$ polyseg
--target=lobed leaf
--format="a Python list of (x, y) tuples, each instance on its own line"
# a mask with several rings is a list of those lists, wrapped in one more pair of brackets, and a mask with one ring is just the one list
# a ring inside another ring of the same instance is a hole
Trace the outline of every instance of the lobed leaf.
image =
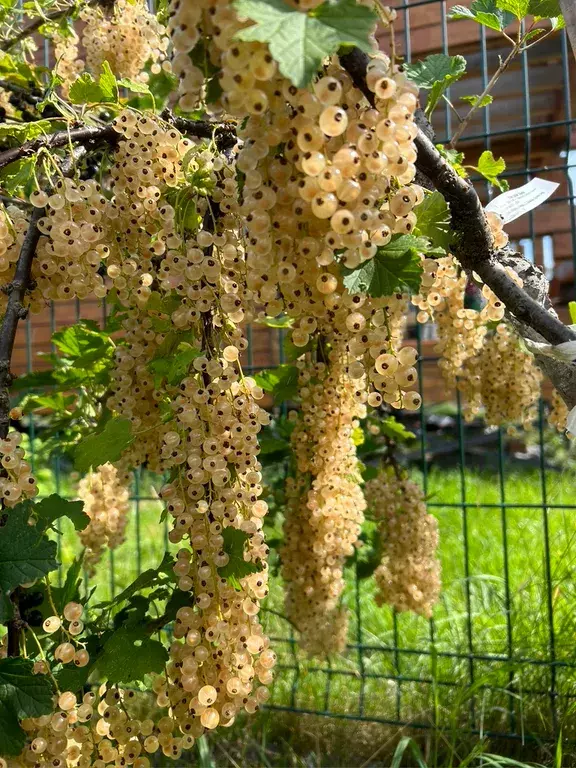
[(377, 254), (354, 269), (343, 268), (343, 279), (344, 285), (350, 293), (365, 293), (373, 297), (387, 296), (400, 291), (418, 291), (422, 272), (421, 253), (443, 252), (443, 249), (435, 249), (427, 238), (410, 235), (395, 235), (389, 244), (378, 248)]
[(453, 238), (450, 227), (451, 225), (450, 214), (447, 203), (441, 193), (434, 191), (433, 193), (425, 196), (421, 204), (417, 206), (414, 210), (417, 217), (416, 234), (423, 236), (430, 240), (434, 245), (442, 248), (448, 252)]
[(0, 528), (0, 590), (6, 595), (13, 591), (19, 585), (35, 581), (58, 567), (56, 558), (57, 548), (56, 542), (50, 541), (38, 526), (29, 524), (30, 510), (30, 505), (22, 503), (4, 512), (4, 524)]
[(162, 672), (168, 659), (168, 653), (163, 644), (144, 635), (140, 627), (121, 627), (112, 634), (104, 644), (102, 652), (94, 666), (100, 677), (111, 683), (129, 683), (143, 680), (147, 675)]
[(253, 25), (241, 29), (236, 36), (238, 40), (268, 43), (271, 54), (277, 63), (281, 73), (299, 88), (306, 87), (318, 72), (324, 60), (344, 45), (355, 46), (369, 53), (373, 50), (369, 37), (378, 18), (372, 9), (359, 5), (353, 0), (335, 0), (323, 3), (311, 11), (304, 12), (286, 4), (283, 0), (234, 0), (234, 7), (239, 17), (254, 21)]
[(12, 709), (18, 718), (40, 717), (53, 711), (53, 690), (49, 676), (33, 674), (33, 661), (18, 657), (0, 658), (0, 702)]
[(75, 501), (71, 501), (63, 498), (57, 494), (53, 494), (30, 506), (30, 511), (37, 521), (37, 525), (41, 530), (45, 530), (50, 527), (58, 519), (66, 517), (72, 521), (76, 530), (81, 531), (89, 524), (90, 519), (84, 511), (84, 502), (79, 500)]
[(500, 8), (499, 9), (497, 0), (475, 0), (471, 4), (469, 8), (459, 5), (452, 8), (449, 14), (450, 18), (455, 19), (471, 19), (482, 25), (498, 31), (503, 31), (515, 18), (514, 14)]
[(132, 433), (132, 425), (129, 419), (123, 418), (112, 418), (106, 422), (104, 429), (100, 432), (88, 435), (79, 442), (74, 451), (74, 465), (77, 471), (84, 473), (88, 472), (92, 467), (96, 467), (107, 462), (114, 462), (120, 459), (123, 453), (135, 439)]

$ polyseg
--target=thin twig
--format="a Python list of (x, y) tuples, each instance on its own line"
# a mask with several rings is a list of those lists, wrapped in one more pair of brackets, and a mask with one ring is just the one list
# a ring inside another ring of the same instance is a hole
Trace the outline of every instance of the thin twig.
[(31, 268), (40, 235), (37, 225), (39, 220), (44, 214), (44, 208), (34, 208), (31, 215), (28, 229), (22, 244), (13, 279), (5, 288), (8, 295), (8, 302), (2, 323), (0, 327), (0, 438), (4, 439), (8, 435), (9, 425), (10, 400), (9, 389), (12, 380), (10, 369), (11, 359), (18, 325), (19, 321), (27, 316), (28, 311), (24, 304), (24, 298), (30, 284)]
[(21, 30), (11, 37), (0, 41), (0, 50), (4, 51), (8, 51), (16, 45), (37, 32), (40, 27), (46, 23), (52, 21), (58, 21), (72, 13), (76, 8), (75, 4), (63, 9), (50, 12), (43, 16), (38, 17), (27, 24)]
[(520, 51), (521, 43), (517, 42), (505, 60), (501, 61), (500, 65), (482, 92), (466, 115), (462, 120), (452, 137), (450, 141), (450, 147), (455, 148), (458, 141), (467, 127), (471, 119), (476, 112), (485, 97), (490, 94), (501, 76)]
[[(90, 126), (84, 125), (39, 137), (26, 142), (19, 147), (12, 148), (0, 153), (0, 169), (18, 160), (32, 156), (42, 149), (52, 150), (75, 144), (96, 146), (103, 143), (113, 146), (121, 139), (122, 135), (110, 124), (102, 126)], [(197, 121), (176, 117), (168, 109), (162, 113), (162, 118), (186, 135), (201, 138), (214, 138), (220, 149), (229, 148), (237, 142), (234, 125), (227, 123), (219, 123), (201, 120)]]
[(42, 149), (52, 150), (68, 146), (72, 143), (91, 144), (106, 143), (112, 145), (116, 144), (121, 135), (110, 125), (99, 127), (85, 125), (68, 130), (60, 131), (33, 139), (24, 143), (19, 147), (12, 148), (0, 153), (0, 169), (18, 160), (32, 156)]

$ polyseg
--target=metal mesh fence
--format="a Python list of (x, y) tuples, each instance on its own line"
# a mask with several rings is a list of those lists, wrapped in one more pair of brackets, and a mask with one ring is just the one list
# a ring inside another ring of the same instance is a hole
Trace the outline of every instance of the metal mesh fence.
[[(570, 487), (574, 475), (567, 464), (561, 472), (548, 466), (545, 457), (546, 432), (543, 404), (531, 443), (534, 458), (528, 471), (509, 461), (509, 436), (501, 431), (489, 433), (487, 470), (478, 470), (476, 429), (466, 424), (457, 400), (450, 462), (440, 467), (430, 464), (434, 439), (428, 416), (444, 396), (438, 388), (433, 349), (425, 330), (416, 334), (423, 401), (419, 431), (419, 458), (413, 465), (430, 497), (429, 506), (439, 519), (444, 580), (444, 594), (432, 621), (375, 607), (372, 580), (359, 580), (352, 566), (345, 601), (351, 613), (349, 644), (345, 653), (337, 658), (308, 661), (299, 653), (296, 633), (282, 614), (281, 583), (274, 579), (264, 618), (279, 656), (279, 671), (268, 708), (424, 728), (440, 726), (520, 739), (555, 736), (561, 725), (568, 736), (575, 726), (570, 717), (576, 695), (576, 677), (573, 569), (576, 559), (573, 494)], [(560, 309), (572, 290), (576, 249), (576, 221), (571, 173), (576, 164), (572, 105), (573, 61), (564, 32), (523, 53), (494, 90), (494, 103), (481, 111), (460, 142), (470, 159), (488, 148), (510, 160), (505, 176), (514, 187), (538, 175), (561, 183), (552, 200), (511, 227), (511, 236), (552, 278)], [(447, 94), (455, 106), (463, 93), (480, 93), (494, 72), (506, 41), (470, 22), (448, 22), (445, 0), (419, 0), (398, 5), (397, 47), (410, 61), (434, 52), (463, 53), (468, 59), (469, 78)], [(99, 568), (97, 582), (103, 597), (120, 589), (143, 569), (157, 564), (167, 543), (167, 531), (158, 537), (158, 503), (150, 492), (146, 476), (136, 475), (132, 498), (133, 510), (126, 543)], [(102, 308), (87, 302), (74, 308), (52, 307), (49, 317), (29, 319), (17, 351), (28, 371), (38, 366), (36, 351), (49, 348), (50, 333), (80, 317), (102, 318)], [(251, 343), (248, 371), (282, 362), (281, 331), (259, 329), (257, 354)], [(440, 142), (448, 140), (458, 119), (447, 102), (436, 113), (434, 121)], [(58, 492), (72, 493), (68, 469), (55, 460), (45, 478)], [(65, 564), (72, 557), (73, 547), (65, 533), (60, 541)], [(479, 184), (485, 201), (491, 190)], [(35, 470), (44, 471), (34, 456)]]

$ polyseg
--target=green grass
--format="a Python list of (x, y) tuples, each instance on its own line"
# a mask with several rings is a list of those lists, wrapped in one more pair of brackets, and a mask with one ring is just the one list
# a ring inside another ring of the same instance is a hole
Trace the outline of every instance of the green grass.
[[(282, 584), (274, 577), (264, 616), (281, 664), (271, 702), (274, 706), (363, 717), (435, 725), (436, 730), (421, 737), (429, 751), (430, 765), (459, 765), (464, 758), (451, 753), (465, 737), (458, 730), (472, 727), (481, 733), (512, 731), (525, 736), (526, 745), (502, 741), (502, 748), (528, 759), (550, 754), (542, 745), (554, 743), (550, 688), (554, 681), (557, 717), (565, 735), (573, 738), (576, 726), (571, 699), (562, 694), (576, 692), (576, 672), (569, 665), (575, 661), (576, 529), (572, 510), (561, 507), (575, 503), (573, 470), (546, 473), (544, 485), (537, 470), (508, 470), (501, 490), (497, 473), (467, 471), (463, 490), (458, 471), (434, 469), (428, 476), (428, 494), (440, 526), (444, 590), (432, 622), (407, 614), (395, 616), (390, 609), (376, 607), (370, 578), (354, 586), (353, 572), (344, 599), (350, 610), (350, 643), (364, 648), (353, 647), (330, 661), (307, 660), (299, 653), (282, 612)], [(109, 598), (114, 580), (115, 590), (125, 587), (141, 570), (159, 563), (165, 546), (165, 530), (158, 524), (159, 502), (148, 499), (135, 503), (125, 544), (100, 566), (93, 584), (97, 585), (95, 599)], [(256, 721), (255, 744), (262, 738), (262, 727), (277, 736), (289, 716), (278, 712)], [(67, 529), (61, 543), (64, 562), (69, 563), (78, 547), (73, 532)], [(356, 729), (387, 728), (384, 724), (357, 723), (344, 719), (335, 722), (338, 734)], [(328, 719), (310, 716), (306, 722), (321, 723), (311, 729), (320, 734), (328, 728)], [(391, 756), (397, 739), (397, 727), (381, 738), (391, 740)], [(470, 734), (470, 744), (489, 746), (478, 734)], [(227, 748), (240, 757), (233, 732)], [(542, 510), (543, 492), (549, 505), (561, 508)], [(551, 668), (551, 641), (558, 664)], [(495, 658), (470, 661), (469, 654)], [(373, 736), (365, 737), (368, 750), (374, 747)], [(401, 765), (411, 764), (408, 747)], [(53, 490), (48, 475), (43, 490)], [(464, 497), (469, 505), (464, 512), (459, 505)], [(221, 754), (217, 764), (229, 764)], [(510, 505), (525, 505), (501, 507), (502, 498)], [(552, 609), (553, 639), (549, 618)], [(548, 561), (551, 581), (547, 587)]]

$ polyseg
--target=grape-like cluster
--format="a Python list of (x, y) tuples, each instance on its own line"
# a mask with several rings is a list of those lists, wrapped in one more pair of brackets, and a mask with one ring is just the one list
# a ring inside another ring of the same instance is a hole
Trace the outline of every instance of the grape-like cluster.
[[(129, 464), (145, 461), (154, 468), (169, 471), (173, 479), (160, 490), (173, 524), (169, 541), (182, 544), (174, 567), (180, 589), (190, 593), (190, 604), (178, 612), (167, 673), (155, 685), (159, 707), (170, 705), (173, 725), (191, 737), (232, 721), (240, 710), (254, 712), (267, 697), (275, 658), (258, 618), (259, 602), (267, 593), (267, 552), (261, 527), (268, 507), (260, 498), (262, 491), (257, 434), (270, 417), (258, 404), (264, 393), (254, 380), (243, 375), (239, 357), (248, 346), (238, 325), (251, 311), (246, 282), (245, 252), (236, 217), (219, 210), (220, 200), (237, 196), (234, 165), (161, 124), (126, 111), (115, 122), (126, 137), (118, 149), (112, 171), (115, 195), (111, 217), (116, 235), (107, 264), (108, 275), (127, 311), (123, 324), (127, 343), (118, 348), (109, 407), (131, 421), (136, 438), (128, 452)], [(189, 360), (178, 381), (155, 379), (155, 360), (169, 358), (179, 344)], [(245, 571), (232, 585), (221, 572), (230, 560), (224, 543), (230, 532), (244, 553)], [(169, 201), (173, 190), (183, 190), (197, 218), (184, 224)], [(210, 203), (203, 193), (210, 187)]]
[(547, 418), (549, 425), (553, 427), (560, 432), (565, 432), (569, 410), (565, 402), (558, 392), (555, 388), (552, 392), (550, 407)]
[(299, 629), (302, 647), (311, 655), (339, 652), (345, 647), (347, 633), (347, 613), (340, 605), (344, 585), (343, 570), (346, 560), (354, 553), (363, 520), (365, 504), (359, 482), (359, 469), (353, 432), (367, 410), (362, 401), (364, 382), (351, 380), (346, 374), (345, 356), (337, 349), (330, 352), (328, 363), (300, 364), (299, 386), (303, 406), (291, 438), (296, 462), (297, 478), (289, 480), (287, 491), (289, 502), (284, 529), (284, 543), (281, 550), (282, 574), (286, 585), (285, 604), (286, 615)]
[(78, 534), (85, 549), (84, 564), (90, 574), (95, 572), (95, 567), (101, 559), (106, 548), (113, 550), (124, 542), (126, 526), (129, 518), (129, 490), (115, 466), (107, 462), (80, 480), (77, 496), (84, 502), (84, 511), (90, 519), (90, 523)]
[(174, 719), (166, 715), (155, 722), (150, 718), (140, 719), (137, 695), (134, 690), (127, 690), (104, 684), (95, 692), (91, 691), (78, 695), (71, 691), (58, 692), (54, 713), (36, 718), (26, 718), (20, 723), (28, 737), (28, 743), (15, 764), (63, 768), (70, 765), (79, 768), (99, 768), (106, 765), (133, 765), (137, 768), (149, 768), (151, 764), (150, 756), (161, 750), (165, 756), (178, 760), (183, 751), (193, 748), (195, 740), (192, 734), (175, 731)]
[(67, 29), (65, 34), (58, 32), (54, 34), (52, 39), (54, 44), (54, 56), (56, 63), (56, 73), (63, 81), (61, 85), (63, 97), (68, 97), (70, 87), (82, 72), (84, 68), (84, 62), (79, 56), (79, 37), (73, 29)]
[(30, 198), (33, 205), (46, 209), (46, 214), (38, 221), (38, 229), (45, 237), (41, 238), (37, 250), (37, 280), (39, 289), (45, 301), (74, 298), (85, 298), (92, 294), (99, 298), (106, 296), (106, 288), (98, 269), (101, 263), (108, 255), (106, 223), (109, 205), (98, 184), (92, 180), (77, 182), (69, 178), (56, 180), (52, 195), (42, 191), (33, 192)]
[[(0, 203), (0, 283), (2, 287), (7, 286), (13, 278), (17, 261), (19, 256), (22, 244), (28, 228), (28, 216), (26, 212), (13, 205), (5, 207)], [(39, 311), (41, 304), (39, 300), (39, 292), (35, 289), (30, 299), (30, 310)], [(0, 290), (0, 313), (4, 313), (7, 305), (8, 293)]]
[(366, 80), (375, 97), (373, 108), (334, 58), (311, 89), (298, 89), (280, 74), (265, 44), (236, 41), (234, 36), (243, 25), (229, 2), (202, 1), (196, 4), (173, 2), (170, 26), (174, 48), (173, 70), (180, 79), (182, 108), (196, 107), (204, 85), (204, 75), (187, 54), (199, 45), (209, 46), (209, 58), (221, 68), (222, 106), (244, 122), (239, 134), (244, 143), (238, 154), (237, 167), (246, 176), (241, 201), (225, 197), (220, 206), (227, 214), (240, 214), (247, 228), (247, 283), (262, 314), (275, 316), (283, 312), (293, 319), (292, 342), (302, 349), (320, 335), (330, 343), (348, 343), (348, 374), (355, 380), (367, 375), (367, 394), (376, 406), (383, 400), (396, 407), (419, 408), (419, 393), (409, 391), (417, 380), (411, 351), (406, 354), (407, 363), (397, 360), (389, 328), (389, 305), (395, 298), (372, 299), (343, 285), (340, 264), (352, 268), (375, 256), (379, 247), (389, 243), (394, 234), (411, 233), (416, 221), (414, 209), (423, 198), (423, 190), (414, 183), (416, 89), (384, 54), (373, 55)]
[(425, 323), (432, 319), (436, 323), (438, 342), (433, 350), (440, 355), (439, 366), (447, 386), (453, 390), (466, 360), (480, 351), (485, 341), (489, 323), (501, 320), (504, 315), (504, 306), (487, 286), (483, 287), (478, 299), (483, 301), (483, 306), (476, 308), (466, 307), (467, 290), (474, 287), (469, 281), (465, 272), (461, 270), (453, 256), (447, 256), (436, 260), (428, 258), (423, 261), (423, 272), (420, 293), (411, 299), (419, 311), (417, 315), (418, 322)]
[(516, 332), (507, 324), (502, 322), (498, 324), (494, 332), (487, 336), (481, 349), (477, 355), (468, 359), (459, 379), (458, 386), (464, 397), (464, 405), (463, 410), (466, 420), (472, 420), (484, 406), (484, 419), (490, 425), (501, 426), (519, 423), (529, 430), (537, 414), (537, 404), (541, 387), (542, 375), (535, 363), (533, 355), (526, 350)]
[(12, 507), (20, 501), (33, 498), (38, 495), (38, 488), (29, 463), (25, 458), (25, 450), (21, 447), (22, 437), (20, 432), (11, 429), (5, 439), (0, 439), (0, 462), (3, 470), (0, 475), (0, 496), (3, 507)]
[(374, 576), (378, 589), (376, 600), (379, 604), (389, 604), (398, 611), (410, 611), (429, 618), (432, 614), (432, 610), (439, 597), (441, 586), (440, 576), (441, 568), (437, 557), (438, 537), (438, 525), (435, 517), (428, 513), (422, 489), (407, 476), (405, 472), (389, 464), (383, 467), (378, 476), (366, 483), (365, 492), (369, 510), (378, 524), (383, 556), (381, 564), (375, 571)]
[(101, 71), (103, 62), (107, 61), (116, 76), (137, 80), (144, 80), (148, 77), (143, 71), (146, 64), (152, 61), (153, 71), (159, 71), (167, 50), (168, 42), (164, 27), (148, 9), (144, 0), (116, 0), (110, 15), (97, 6), (86, 5), (80, 13), (80, 18), (85, 24), (82, 31), (82, 44), (88, 69), (98, 75)]

